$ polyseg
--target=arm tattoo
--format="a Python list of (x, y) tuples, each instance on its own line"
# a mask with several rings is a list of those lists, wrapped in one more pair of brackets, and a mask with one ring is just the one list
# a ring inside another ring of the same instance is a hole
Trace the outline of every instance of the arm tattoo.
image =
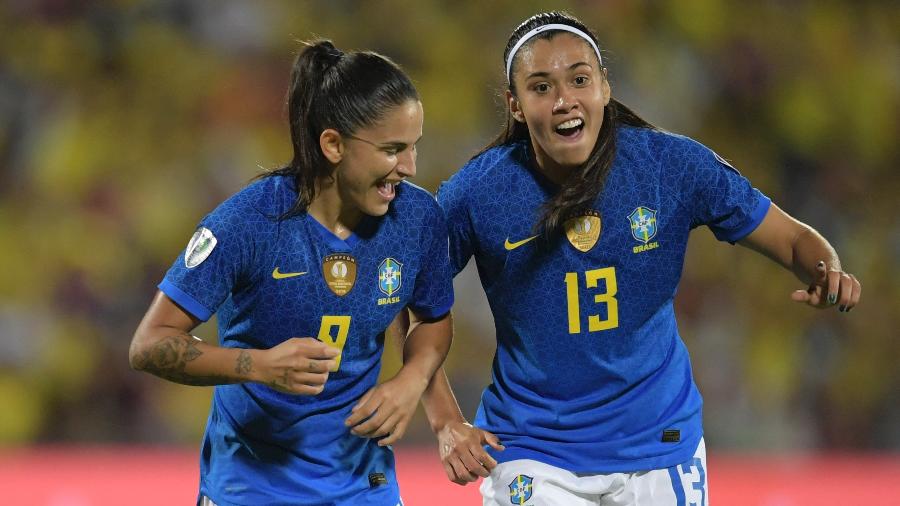
[(236, 363), (235, 371), (238, 375), (243, 376), (248, 376), (252, 369), (252, 358), (249, 353), (249, 352), (245, 350), (241, 350), (237, 358)]
[(186, 373), (185, 369), (188, 363), (200, 357), (203, 353), (197, 346), (197, 341), (194, 337), (187, 334), (181, 334), (164, 338), (146, 350), (141, 353), (139, 368), (165, 379), (181, 384), (201, 386), (234, 383), (235, 379), (224, 376), (203, 376)]

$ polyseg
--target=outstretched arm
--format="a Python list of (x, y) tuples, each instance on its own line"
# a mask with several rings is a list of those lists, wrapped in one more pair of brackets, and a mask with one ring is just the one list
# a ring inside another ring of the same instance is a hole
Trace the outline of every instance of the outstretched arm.
[(837, 304), (840, 312), (849, 311), (860, 301), (861, 285), (855, 276), (843, 270), (837, 253), (827, 240), (811, 227), (795, 219), (772, 203), (765, 217), (758, 227), (750, 234), (738, 243), (765, 255), (793, 272), (798, 279), (809, 286), (805, 289), (796, 291), (790, 296), (794, 301), (805, 303), (816, 308), (823, 308)]
[(328, 376), (328, 370), (335, 366), (335, 357), (339, 354), (337, 350), (311, 337), (290, 339), (268, 350), (227, 348), (209, 344), (189, 334), (201, 322), (185, 311), (162, 292), (158, 292), (137, 329), (130, 345), (129, 358), (132, 368), (150, 373), (173, 382), (189, 385), (213, 385), (246, 382), (260, 382), (287, 393), (313, 395), (322, 392)]
[[(485, 451), (484, 446), (489, 445), (498, 450), (504, 449), (498, 438), (490, 432), (474, 427), (465, 419), (450, 386), (446, 373), (442, 367), (435, 372), (422, 397), (422, 403), (431, 428), (437, 436), (440, 456), (448, 478), (453, 482), (462, 485), (476, 481), (481, 477), (487, 477), (498, 463)], [(411, 322), (407, 319), (398, 321), (394, 333), (396, 339), (403, 340), (409, 327), (410, 336), (421, 323), (415, 319)]]

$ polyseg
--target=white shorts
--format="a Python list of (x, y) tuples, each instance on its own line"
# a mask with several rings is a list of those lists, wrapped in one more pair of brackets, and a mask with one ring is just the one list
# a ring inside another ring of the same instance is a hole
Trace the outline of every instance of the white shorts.
[(501, 463), (494, 469), (489, 477), (484, 479), (480, 488), (484, 506), (508, 506), (513, 505), (548, 506), (708, 506), (705, 441), (701, 439), (694, 456), (685, 463), (667, 468), (631, 473), (591, 474), (578, 474), (533, 460), (523, 459)]

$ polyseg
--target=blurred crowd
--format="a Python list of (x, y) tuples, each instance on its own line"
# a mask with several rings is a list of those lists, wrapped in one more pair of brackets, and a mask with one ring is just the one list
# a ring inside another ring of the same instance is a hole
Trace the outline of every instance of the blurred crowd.
[[(900, 450), (900, 174), (900, 5), (891, 1), (667, 0), (441, 2), (436, 0), (332, 1), (8, 0), (0, 4), (0, 446), (79, 442), (199, 443), (208, 410), (210, 389), (177, 385), (128, 369), (129, 340), (166, 269), (180, 254), (201, 217), (260, 171), (280, 166), (291, 156), (284, 104), (290, 66), (302, 40), (327, 36), (343, 49), (374, 49), (396, 59), (416, 81), (425, 107), (425, 136), (420, 145), (417, 183), (433, 191), (496, 133), (502, 124), (502, 51), (516, 23), (541, 10), (566, 9), (594, 28), (603, 46), (614, 95), (659, 127), (694, 137), (729, 160), (780, 206), (828, 237), (864, 286), (862, 304), (850, 314), (815, 311), (790, 302), (789, 292), (800, 287), (791, 275), (750, 250), (717, 243), (706, 228), (694, 232), (676, 304), (680, 325), (705, 402), (706, 439), (716, 450)], [(457, 279), (456, 338), (446, 367), (467, 415), (472, 416), (488, 376), (495, 332), (477, 279), (470, 268)], [(414, 443), (432, 441), (421, 414), (407, 438)], [(216, 340), (215, 319), (196, 330), (203, 339)], [(397, 353), (386, 353), (385, 375), (397, 367)]]

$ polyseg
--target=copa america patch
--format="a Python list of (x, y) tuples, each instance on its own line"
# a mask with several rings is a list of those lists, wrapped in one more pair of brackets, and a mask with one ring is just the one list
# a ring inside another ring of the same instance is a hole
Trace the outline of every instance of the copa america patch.
[(200, 227), (192, 236), (185, 251), (184, 259), (185, 265), (189, 269), (197, 266), (207, 259), (217, 244), (217, 240), (212, 231), (204, 227)]

